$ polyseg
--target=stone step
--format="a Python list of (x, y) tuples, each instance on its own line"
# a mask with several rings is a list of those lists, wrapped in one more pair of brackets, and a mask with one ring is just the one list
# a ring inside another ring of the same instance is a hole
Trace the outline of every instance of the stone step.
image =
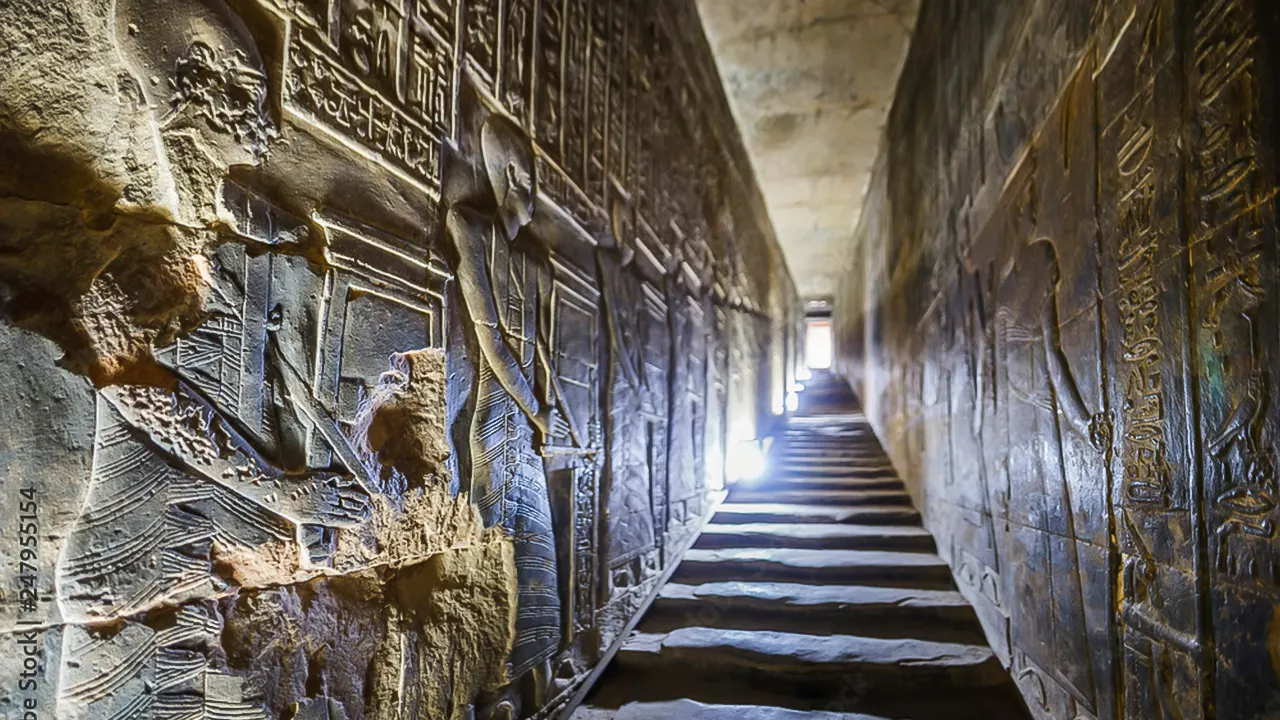
[[(983, 646), (907, 639), (870, 638), (848, 635), (816, 635), (770, 631), (747, 631), (700, 627), (688, 627), (661, 634), (636, 633), (624, 645), (615, 659), (614, 677), (625, 678), (629, 699), (640, 702), (685, 699), (706, 703), (731, 702), (805, 710), (834, 709), (898, 717), (1004, 718), (1010, 715), (990, 713), (979, 699), (1006, 689), (1010, 681), (991, 650)], [(921, 714), (923, 706), (947, 713)], [(982, 714), (970, 711), (981, 707)]]
[(749, 489), (766, 491), (777, 490), (816, 490), (905, 491), (905, 486), (900, 479), (891, 473), (887, 475), (867, 477), (851, 476), (824, 476), (818, 475), (773, 473), (755, 485), (751, 485)]
[(664, 587), (639, 628), (646, 632), (668, 632), (677, 628), (691, 625), (743, 630), (773, 630), (802, 633), (824, 634), (836, 630), (843, 634), (885, 638), (914, 638), (934, 641), (984, 644), (986, 640), (974, 610), (957, 591), (842, 585), (812, 585), (778, 582), (735, 582), (729, 581), (692, 585), (672, 583)]
[(845, 438), (846, 439), (816, 440), (782, 440), (773, 447), (778, 451), (815, 454), (828, 452), (848, 454), (853, 453), (862, 453), (872, 455), (883, 453), (883, 449), (874, 438), (865, 439)]
[(831, 441), (835, 442), (850, 441), (861, 441), (876, 440), (874, 429), (867, 423), (852, 422), (843, 424), (838, 427), (830, 427), (823, 430), (819, 425), (812, 428), (789, 428), (778, 436), (785, 441)]
[(722, 549), (690, 549), (675, 572), (672, 581), (693, 584), (720, 581), (782, 582), (788, 581), (818, 584), (843, 584), (949, 590), (954, 588), (949, 568), (938, 556), (926, 553), (882, 551), (773, 548), (726, 548)]
[(739, 486), (730, 491), (729, 500), (735, 503), (767, 503), (816, 504), (846, 506), (868, 505), (885, 506), (911, 505), (910, 497), (904, 490), (878, 490), (786, 489), (764, 488), (757, 486)]
[(802, 465), (888, 465), (892, 462), (884, 453), (873, 453), (851, 452), (847, 453), (825, 452), (802, 453), (794, 451), (785, 451), (774, 455), (771, 459), (779, 463)]
[(874, 440), (864, 443), (856, 441), (844, 440), (829, 442), (817, 442), (807, 441), (801, 442), (785, 441), (770, 449), (777, 453), (786, 453), (796, 455), (806, 455), (812, 457), (837, 456), (860, 456), (874, 457), (883, 455), (884, 451)]
[(741, 523), (847, 523), (869, 525), (908, 525), (920, 523), (920, 514), (911, 506), (867, 506), (815, 505), (784, 503), (732, 503), (723, 503), (717, 510), (714, 520), (718, 524)]
[(856, 466), (880, 466), (891, 465), (891, 461), (883, 454), (873, 453), (843, 453), (822, 452), (806, 455), (789, 453), (777, 454), (772, 457), (778, 464), (792, 464), (802, 466), (835, 466), (839, 467)]
[(868, 463), (864, 462), (816, 464), (796, 463), (774, 459), (769, 462), (768, 471), (770, 475), (851, 478), (871, 478), (898, 477), (897, 471), (892, 465), (885, 463)]
[(571, 716), (571, 720), (883, 720), (869, 715), (818, 711), (812, 712), (791, 710), (775, 707), (736, 705), (705, 705), (691, 700), (683, 699), (673, 701), (642, 703), (630, 703), (617, 710), (589, 707), (581, 707)]
[(839, 434), (834, 433), (828, 434), (787, 432), (778, 437), (778, 443), (784, 447), (804, 446), (843, 447), (879, 447), (879, 440), (871, 428), (855, 428)]
[(814, 469), (824, 472), (843, 472), (873, 471), (893, 473), (897, 472), (889, 458), (857, 458), (853, 457), (837, 458), (825, 455), (820, 458), (798, 460), (787, 456), (773, 456), (769, 458), (770, 467), (802, 472)]
[(888, 459), (884, 452), (853, 449), (842, 450), (820, 449), (805, 450), (797, 449), (779, 449), (773, 456), (781, 461), (814, 464), (865, 463), (885, 463)]
[(773, 457), (769, 463), (770, 470), (775, 473), (801, 475), (847, 477), (872, 477), (897, 476), (897, 472), (891, 463), (880, 461), (864, 461), (812, 463), (799, 463)]
[(714, 521), (706, 526), (694, 547), (703, 549), (724, 548), (791, 548), (814, 549), (881, 550), (936, 552), (933, 537), (921, 526), (878, 526), (845, 524), (773, 523), (718, 524)]

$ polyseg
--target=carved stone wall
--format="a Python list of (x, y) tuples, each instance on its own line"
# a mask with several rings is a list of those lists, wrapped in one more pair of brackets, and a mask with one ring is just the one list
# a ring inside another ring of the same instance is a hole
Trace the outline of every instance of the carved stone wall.
[(1280, 714), (1280, 669), (1274, 639), (1280, 612), (1276, 497), (1278, 301), (1276, 226), (1277, 16), (1274, 4), (1253, 0), (925, 2), (858, 237), (855, 264), (837, 308), (840, 363), (858, 389), (965, 592), (1037, 716), (1059, 718), (1264, 718)]
[(590, 671), (707, 513), (732, 432), (764, 433), (776, 384), (789, 366), (798, 305), (690, 0), (17, 0), (0, 5), (0, 340), (5, 362), (0, 395), (0, 717), (511, 718), (548, 716)]

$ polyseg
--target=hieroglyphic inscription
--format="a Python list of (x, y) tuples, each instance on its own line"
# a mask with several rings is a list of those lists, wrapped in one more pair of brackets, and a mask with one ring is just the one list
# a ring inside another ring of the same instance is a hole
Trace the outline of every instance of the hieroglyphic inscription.
[(627, 121), (628, 81), (629, 77), (628, 63), (631, 58), (628, 48), (630, 29), (630, 17), (622, 5), (610, 12), (607, 40), (609, 50), (608, 73), (608, 106), (605, 122), (605, 143), (606, 159), (605, 166), (608, 174), (615, 180), (621, 180), (625, 175), (626, 152), (628, 132)]
[(533, 122), (532, 135), (537, 146), (555, 162), (559, 163), (562, 158), (562, 126), (565, 109), (563, 105), (565, 100), (562, 56), (565, 51), (565, 22), (563, 2), (541, 2), (539, 6), (538, 31), (533, 79), (535, 100), (533, 110)]
[(626, 134), (627, 156), (624, 185), (632, 193), (634, 205), (639, 209), (644, 203), (644, 196), (648, 186), (649, 167), (652, 161), (652, 140), (648, 133), (637, 130), (648, 126), (652, 87), (652, 60), (647, 56), (645, 42), (651, 23), (637, 24), (632, 25), (627, 35), (629, 59), (627, 64), (626, 121), (629, 130)]
[(530, 122), (531, 95), (533, 84), (532, 72), (534, 65), (533, 49), (534, 39), (534, 0), (503, 0), (502, 11), (500, 54), (500, 75), (495, 92), (509, 112), (527, 126)]
[(595, 2), (591, 4), (586, 85), (587, 94), (586, 115), (586, 162), (583, 186), (589, 198), (597, 204), (603, 206), (606, 192), (609, 92), (609, 69), (610, 56), (616, 49), (609, 43), (610, 15), (617, 13), (612, 3)]
[(452, 132), (453, 47), (447, 17), (423, 0), (414, 3), (407, 13), (403, 4), (379, 0), (346, 0), (328, 28), (316, 32), (294, 25), (289, 32), (287, 70), (284, 86), (285, 104), (291, 112), (435, 196), (440, 184), (440, 142)]
[(562, 59), (564, 76), (563, 163), (568, 178), (581, 188), (586, 179), (586, 164), (588, 76), (588, 57), (592, 46), (591, 41), (590, 18), (591, 0), (565, 0), (564, 54)]
[(591, 627), (596, 605), (596, 587), (598, 554), (596, 545), (597, 529), (596, 523), (597, 515), (598, 466), (594, 463), (583, 463), (577, 469), (574, 480), (574, 573), (572, 630), (575, 634), (586, 631)]
[(471, 0), (465, 3), (464, 43), (466, 56), (485, 82), (492, 83), (497, 81), (500, 56), (499, 38), (500, 34), (500, 0)]
[(1218, 571), (1228, 576), (1271, 582), (1280, 581), (1274, 562), (1267, 559), (1276, 533), (1276, 450), (1266, 438), (1273, 369), (1267, 360), (1275, 334), (1264, 328), (1261, 312), (1268, 305), (1269, 284), (1264, 272), (1267, 244), (1273, 240), (1275, 181), (1264, 176), (1259, 157), (1263, 133), (1254, 47), (1258, 40), (1250, 3), (1235, 0), (1201, 3), (1194, 25), (1195, 102), (1201, 142), (1194, 148), (1192, 176), (1199, 224), (1194, 228), (1200, 327), (1206, 376), (1201, 393), (1206, 453), (1206, 482), (1212, 494), (1213, 543)]
[(1164, 446), (1164, 388), (1162, 380), (1162, 343), (1159, 312), (1160, 291), (1155, 278), (1158, 244), (1156, 223), (1156, 171), (1151, 160), (1155, 133), (1154, 100), (1155, 83), (1148, 81), (1122, 116), (1121, 147), (1117, 162), (1119, 182), (1117, 202), (1120, 225), (1120, 244), (1118, 250), (1118, 306), (1122, 335), (1120, 379), (1125, 401), (1120, 409), (1122, 441), (1121, 458), (1125, 498), (1132, 502), (1165, 506), (1169, 501), (1170, 467)]

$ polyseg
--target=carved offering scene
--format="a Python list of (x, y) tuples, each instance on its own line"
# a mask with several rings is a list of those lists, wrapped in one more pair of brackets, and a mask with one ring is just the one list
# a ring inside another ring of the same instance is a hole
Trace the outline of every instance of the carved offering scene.
[(785, 358), (798, 305), (691, 0), (16, 0), (0, 10), (0, 340), (7, 369), (0, 391), (0, 718), (362, 718), (508, 720), (562, 715), (681, 558), (721, 495), (728, 429), (730, 377), (740, 389), (733, 409), (758, 442), (771, 427), (772, 358)]

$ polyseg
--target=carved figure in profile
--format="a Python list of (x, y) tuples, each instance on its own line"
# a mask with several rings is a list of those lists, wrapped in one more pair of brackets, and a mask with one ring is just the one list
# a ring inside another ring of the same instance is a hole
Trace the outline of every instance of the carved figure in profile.
[(468, 436), (470, 493), (488, 525), (501, 525), (514, 536), (520, 602), (512, 660), (514, 676), (544, 665), (560, 646), (561, 614), (558, 592), (557, 558), (546, 475), (535, 445), (535, 428), (543, 440), (565, 435), (568, 425), (555, 408), (541, 403), (535, 390), (541, 273), (537, 260), (513, 245), (519, 233), (532, 220), (536, 193), (532, 143), (518, 126), (502, 116), (489, 116), (479, 129), (479, 159), (448, 151), (445, 178), (445, 231), (467, 322), (468, 345), (475, 349), (472, 416)]
[(597, 248), (596, 256), (608, 334), (608, 432), (605, 437), (607, 450), (606, 507), (608, 522), (607, 559), (613, 568), (654, 546), (655, 541), (645, 442), (645, 422), (642, 416), (642, 394), (645, 390), (641, 351), (635, 314), (644, 301), (639, 282), (630, 267), (635, 255), (632, 244), (630, 216), (631, 208), (619, 200), (613, 207), (613, 246), (602, 245)]
[(1021, 393), (1028, 402), (1048, 410), (1060, 412), (1074, 432), (1100, 452), (1104, 451), (1110, 444), (1112, 436), (1112, 420), (1109, 412), (1093, 413), (1089, 410), (1078, 387), (1068, 359), (1062, 347), (1060, 314), (1057, 289), (1062, 277), (1056, 248), (1049, 238), (1040, 238), (1028, 244), (1019, 263), (1019, 271), (1032, 278), (1047, 277), (1049, 290), (1040, 294), (1033, 309), (1038, 311), (1038, 322), (1048, 380), (1052, 393), (1023, 389)]
[[(1011, 443), (1019, 447), (1009, 452), (1009, 473), (1014, 477), (1012, 492), (1037, 493), (1043, 511), (1035, 514), (1036, 531), (1062, 533), (1066, 552), (1054, 553), (1047, 564), (1052, 587), (1013, 599), (1027, 607), (1046, 601), (1050, 608), (1040, 629), (1042, 650), (1028, 655), (1040, 667), (1048, 666), (1051, 658), (1070, 658), (1065, 663), (1074, 669), (1056, 679), (1083, 702), (1096, 703), (1098, 684), (1090, 665), (1089, 621), (1084, 611), (1089, 578), (1082, 576), (1080, 533), (1088, 529), (1081, 523), (1089, 504), (1083, 489), (1094, 478), (1080, 478), (1080, 468), (1098, 468), (1111, 443), (1111, 413), (1090, 411), (1063, 343), (1059, 293), (1062, 274), (1057, 248), (1051, 238), (1039, 237), (1021, 246), (1014, 271), (1006, 273), (1002, 282), (1001, 324), (1002, 354), (1009, 392), (1015, 400), (1007, 407)], [(1021, 507), (1037, 507), (1024, 500)]]

